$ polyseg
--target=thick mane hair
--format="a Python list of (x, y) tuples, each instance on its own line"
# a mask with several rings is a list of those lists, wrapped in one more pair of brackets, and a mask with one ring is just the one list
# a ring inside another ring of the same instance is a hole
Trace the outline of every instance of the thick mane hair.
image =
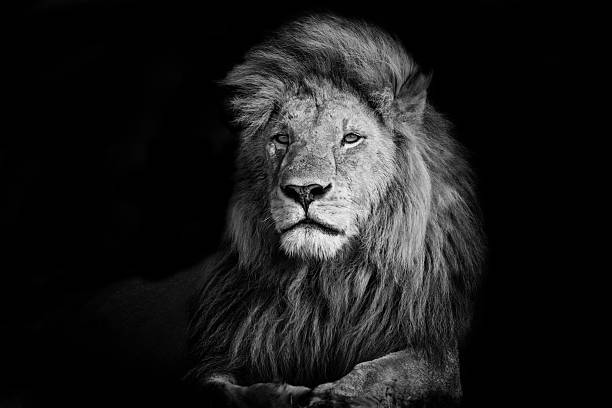
[[(280, 380), (295, 384), (313, 385), (341, 377), (355, 365), (410, 346), (436, 357), (455, 349), (470, 320), (470, 305), (481, 265), (482, 237), (471, 174), (459, 146), (449, 137), (449, 124), (427, 103), (419, 121), (399, 108), (399, 97), (408, 88), (416, 92), (425, 85), (414, 62), (399, 42), (375, 26), (329, 15), (310, 15), (294, 21), (248, 52), (244, 61), (230, 72), (223, 83), (231, 92), (229, 107), (240, 134), (235, 190), (228, 214), (227, 239), (222, 251), (205, 266), (206, 281), (194, 305), (192, 328), (193, 349), (198, 362), (191, 374), (200, 381), (212, 374), (233, 373), (244, 383)], [(266, 165), (255, 140), (288, 90), (309, 86), (322, 78), (339, 89), (358, 95), (391, 131), (396, 148), (393, 180), (354, 241), (333, 261), (306, 261), (290, 259), (281, 253), (270, 217)]]

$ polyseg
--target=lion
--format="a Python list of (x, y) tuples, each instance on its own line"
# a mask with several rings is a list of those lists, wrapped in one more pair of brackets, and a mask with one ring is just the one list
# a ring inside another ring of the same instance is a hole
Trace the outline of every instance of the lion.
[(243, 61), (234, 67), (222, 82), (229, 92), (228, 108), (239, 135), (234, 192), (229, 206), (225, 245), (201, 270), (204, 280), (194, 305), (190, 327), (193, 352), (197, 362), (188, 376), (226, 404), (237, 406), (346, 405), (350, 406), (407, 405), (415, 401), (458, 402), (461, 394), (457, 348), (469, 325), (472, 301), (482, 265), (483, 240), (472, 174), (460, 145), (450, 136), (450, 124), (427, 102), (428, 79), (398, 41), (374, 24), (317, 13), (290, 22), (247, 53)]

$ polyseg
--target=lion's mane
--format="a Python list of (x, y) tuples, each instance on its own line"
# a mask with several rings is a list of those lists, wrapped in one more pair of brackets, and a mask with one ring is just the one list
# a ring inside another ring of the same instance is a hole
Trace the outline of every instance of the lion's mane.
[[(247, 53), (245, 60), (230, 72), (223, 83), (233, 94), (228, 104), (241, 135), (235, 189), (228, 215), (227, 242), (220, 254), (205, 267), (206, 281), (195, 304), (191, 333), (198, 363), (191, 373), (200, 380), (213, 373), (232, 373), (245, 383), (280, 380), (295, 384), (311, 385), (339, 378), (355, 365), (405, 347), (421, 348), (436, 356), (455, 346), (469, 323), (471, 299), (480, 270), (482, 239), (470, 170), (459, 147), (449, 135), (449, 124), (428, 104), (419, 123), (397, 112), (394, 101), (404, 87), (416, 81), (418, 69), (399, 42), (375, 26), (327, 15), (312, 15), (293, 22)], [(278, 106), (285, 90), (301, 86), (305, 78), (322, 78), (332, 82), (337, 88), (358, 94), (393, 132), (396, 149), (393, 180), (358, 238), (337, 260), (306, 263), (289, 259), (279, 252), (278, 240), (270, 221), (265, 163), (252, 142)]]

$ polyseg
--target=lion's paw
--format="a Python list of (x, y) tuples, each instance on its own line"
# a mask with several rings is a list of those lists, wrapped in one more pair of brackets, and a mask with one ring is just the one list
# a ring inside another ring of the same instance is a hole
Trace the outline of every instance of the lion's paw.
[(329, 393), (330, 394), (313, 396), (308, 404), (308, 408), (360, 408), (381, 407), (380, 402), (373, 398), (363, 397), (349, 397), (337, 394)]
[(311, 388), (279, 383), (259, 383), (248, 386), (242, 386), (226, 382), (222, 383), (218, 382), (213, 384), (215, 397), (214, 398), (215, 406), (231, 408), (286, 408), (306, 406), (311, 395)]
[(350, 387), (343, 387), (336, 383), (326, 383), (318, 386), (312, 391), (312, 395), (307, 408), (362, 408), (377, 407), (381, 406), (379, 401), (372, 397), (359, 395), (358, 392)]

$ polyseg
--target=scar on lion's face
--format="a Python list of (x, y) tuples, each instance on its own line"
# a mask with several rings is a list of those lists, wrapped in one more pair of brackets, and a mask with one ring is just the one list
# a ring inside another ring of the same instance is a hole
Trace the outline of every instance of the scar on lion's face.
[(281, 248), (290, 256), (324, 259), (331, 258), (357, 235), (362, 224), (367, 221), (370, 212), (386, 189), (392, 171), (394, 152), (394, 145), (389, 132), (371, 109), (355, 95), (327, 86), (318, 88), (316, 94), (294, 94), (287, 97), (264, 131), (265, 149), (271, 175), (270, 198), (270, 208), (276, 231), (280, 234)]

